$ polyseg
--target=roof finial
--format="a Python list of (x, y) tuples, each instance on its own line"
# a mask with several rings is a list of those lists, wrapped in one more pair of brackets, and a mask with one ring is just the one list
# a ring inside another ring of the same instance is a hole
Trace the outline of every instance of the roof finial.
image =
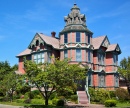
[(74, 5), (76, 5), (76, 0), (74, 0)]

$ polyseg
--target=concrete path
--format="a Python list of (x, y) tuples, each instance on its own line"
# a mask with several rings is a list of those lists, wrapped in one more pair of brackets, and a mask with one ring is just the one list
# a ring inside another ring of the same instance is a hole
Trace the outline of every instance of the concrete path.
[[(105, 108), (105, 106), (104, 105), (92, 104), (85, 105), (81, 104), (69, 104), (65, 107), (68, 108)], [(0, 108), (25, 108), (21, 106), (16, 106), (6, 105), (0, 104)]]
[(0, 108), (25, 108), (21, 106), (16, 106), (6, 105), (0, 104)]

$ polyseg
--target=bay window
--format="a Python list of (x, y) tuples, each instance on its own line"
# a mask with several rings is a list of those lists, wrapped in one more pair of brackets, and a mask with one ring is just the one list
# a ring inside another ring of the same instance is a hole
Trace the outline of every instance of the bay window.
[(43, 53), (38, 53), (34, 54), (34, 61), (37, 63), (44, 63), (44, 53), (42, 52)]

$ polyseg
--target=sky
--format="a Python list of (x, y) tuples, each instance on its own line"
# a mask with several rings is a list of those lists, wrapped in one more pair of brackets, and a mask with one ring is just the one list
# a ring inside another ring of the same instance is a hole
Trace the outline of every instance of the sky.
[(87, 27), (94, 33), (92, 37), (99, 37), (97, 36), (107, 35), (110, 42), (112, 44), (118, 43), (120, 47), (122, 52), (119, 56), (119, 62), (125, 57), (126, 57), (130, 56), (130, 26), (129, 28), (130, 20), (130, 0), (0, 0), (0, 61), (8, 61), (12, 67), (14, 64), (18, 64), (18, 58), (16, 58), (16, 56), (28, 47), (31, 41), (37, 32), (42, 33), (46, 35), (51, 36), (51, 32), (54, 31), (56, 32), (56, 36), (58, 37), (60, 31), (64, 28), (65, 24), (64, 20), (64, 16), (67, 16), (70, 12), (70, 10), (75, 2), (80, 9), (80, 13), (86, 15), (87, 22)]

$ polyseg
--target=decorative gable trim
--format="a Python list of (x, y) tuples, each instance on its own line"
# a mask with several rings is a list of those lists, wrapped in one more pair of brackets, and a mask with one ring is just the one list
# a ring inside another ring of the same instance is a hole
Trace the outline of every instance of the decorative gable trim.
[(36, 46), (36, 42), (38, 39), (39, 43), (39, 44), (43, 44), (44, 46), (44, 41), (43, 40), (38, 34), (37, 32), (34, 37), (28, 47), (28, 48), (32, 48), (32, 46)]
[(116, 51), (120, 54), (121, 54), (121, 50), (118, 44), (117, 45), (115, 51)]
[(110, 43), (107, 36), (106, 36), (101, 45), (101, 46), (105, 47), (109, 47), (107, 46), (110, 45)]

